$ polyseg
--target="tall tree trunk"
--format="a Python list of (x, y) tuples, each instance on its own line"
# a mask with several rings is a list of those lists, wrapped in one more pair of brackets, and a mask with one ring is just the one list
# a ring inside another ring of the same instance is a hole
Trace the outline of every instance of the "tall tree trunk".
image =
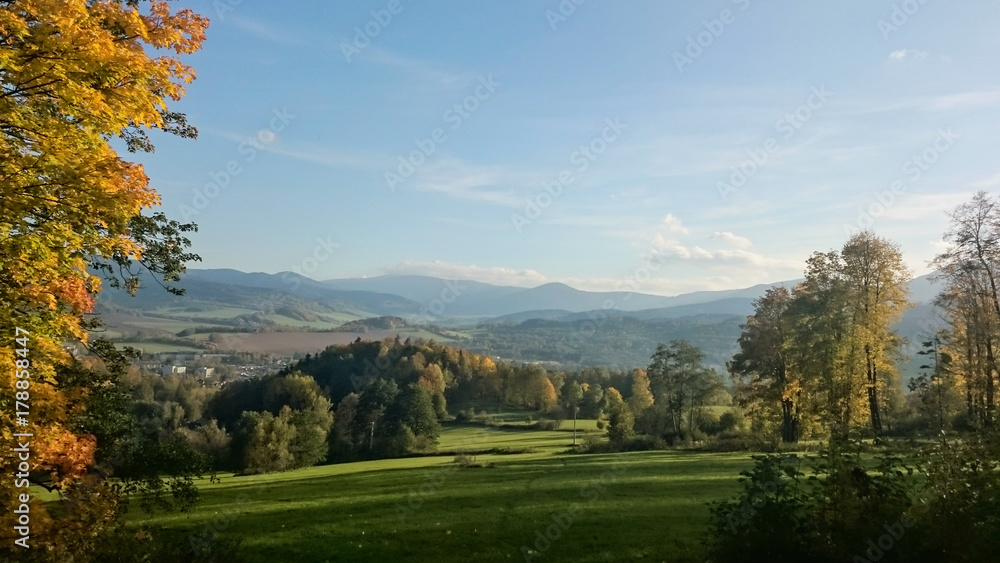
[(797, 428), (797, 411), (794, 402), (790, 399), (786, 398), (782, 400), (782, 441), (785, 443), (794, 443), (798, 441)]
[(987, 364), (984, 372), (985, 378), (985, 408), (984, 417), (986, 423), (991, 424), (994, 422), (995, 401), (994, 374), (997, 370), (991, 341), (987, 340), (986, 344), (987, 352)]
[(873, 432), (877, 437), (881, 437), (883, 433), (879, 401), (877, 391), (877, 367), (873, 358), (870, 345), (866, 343), (865, 348), (868, 387), (867, 391), (870, 411), (870, 416)]

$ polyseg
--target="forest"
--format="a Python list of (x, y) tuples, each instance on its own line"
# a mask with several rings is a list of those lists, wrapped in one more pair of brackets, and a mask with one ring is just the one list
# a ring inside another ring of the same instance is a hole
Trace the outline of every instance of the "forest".
[[(648, 362), (603, 368), (552, 369), (543, 363), (520, 363), (423, 339), (361, 340), (309, 354), (280, 371), (211, 387), (187, 375), (153, 375), (136, 367), (137, 354), (101, 338), (102, 320), (93, 307), (103, 287), (177, 295), (187, 264), (201, 260), (190, 248), (197, 224), (179, 222), (156, 210), (161, 201), (142, 165), (123, 158), (123, 153), (154, 153), (149, 131), (192, 140), (198, 132), (175, 107), (196, 74), (180, 59), (201, 50), (209, 20), (162, 0), (73, 2), (0, 1), (0, 362), (1, 559), (13, 561), (250, 561), (305, 550), (358, 558), (385, 549), (400, 558), (420, 538), (427, 549), (459, 539), (437, 519), (448, 515), (473, 528), (460, 538), (473, 550), (497, 521), (511, 530), (495, 553), (542, 559), (564, 532), (593, 543), (563, 541), (563, 550), (623, 550), (630, 537), (604, 531), (647, 510), (691, 519), (698, 546), (683, 548), (692, 561), (995, 561), (1000, 550), (1000, 436), (996, 406), (1000, 362), (1000, 198), (982, 190), (951, 211), (943, 249), (931, 264), (944, 288), (934, 303), (945, 326), (916, 342), (922, 373), (904, 384), (899, 368), (910, 348), (894, 329), (911, 305), (906, 290), (910, 277), (901, 246), (866, 229), (852, 235), (839, 249), (819, 250), (807, 258), (803, 283), (767, 290), (737, 331), (707, 324), (689, 338), (665, 324), (662, 340), (641, 342)], [(509, 346), (534, 347), (554, 358), (588, 354), (582, 326), (568, 324), (544, 341), (518, 337)], [(279, 491), (312, 491), (317, 481), (329, 496), (343, 481), (360, 484), (341, 504), (289, 508)], [(210, 497), (208, 512), (234, 503), (230, 488), (246, 493), (250, 483), (270, 483), (272, 493), (237, 503), (239, 513), (186, 521)], [(460, 475), (416, 501), (413, 469), (443, 468)], [(706, 357), (692, 339), (731, 340), (733, 357)], [(652, 537), (636, 556), (667, 553), (655, 521), (637, 530)], [(567, 495), (563, 477), (582, 483), (583, 496), (615, 508), (606, 513)], [(658, 495), (651, 487), (656, 478), (691, 485), (673, 498)], [(417, 505), (403, 516), (380, 500), (387, 489)], [(318, 520), (332, 533), (375, 521), (351, 538), (312, 534)], [(252, 548), (261, 535), (285, 533), (265, 550)], [(441, 438), (478, 431), (482, 442)], [(452, 486), (477, 491), (465, 497), (446, 497)], [(502, 505), (484, 507), (490, 494), (504, 494)], [(301, 528), (275, 526), (274, 512)], [(629, 320), (607, 321), (626, 335)], [(204, 523), (208, 532), (191, 531), (191, 522)]]

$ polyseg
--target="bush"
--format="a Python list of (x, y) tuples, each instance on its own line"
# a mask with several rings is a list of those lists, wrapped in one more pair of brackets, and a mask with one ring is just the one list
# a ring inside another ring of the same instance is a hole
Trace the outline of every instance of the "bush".
[(718, 433), (733, 431), (740, 423), (740, 417), (735, 413), (731, 411), (727, 411), (719, 417), (718, 426)]
[(780, 448), (779, 440), (775, 437), (746, 432), (728, 432), (717, 435), (706, 441), (700, 448), (709, 451), (723, 452), (744, 451), (767, 453), (777, 452)]
[(550, 431), (559, 430), (560, 422), (556, 420), (540, 420), (531, 427), (537, 430), (543, 430)]
[[(891, 455), (881, 455), (873, 472), (861, 463), (860, 449), (854, 443), (832, 448), (808, 460), (809, 476), (800, 469), (803, 460), (795, 455), (782, 456), (774, 455), (754, 456), (755, 464), (752, 469), (741, 473), (740, 485), (741, 491), (735, 499), (717, 504), (712, 508), (712, 526), (708, 543), (711, 562), (744, 561), (791, 562), (806, 561), (817, 562), (854, 561), (903, 517), (911, 506), (915, 481), (901, 460)], [(913, 542), (899, 542), (893, 550), (876, 548), (875, 559), (882, 563), (923, 560), (914, 549)], [(899, 534), (904, 533), (904, 526), (898, 524)]]
[(476, 461), (476, 455), (474, 454), (462, 453), (455, 456), (454, 461), (459, 467), (468, 469), (469, 468), (477, 468), (492, 467), (493, 463), (480, 463)]
[(589, 435), (584, 437), (581, 448), (578, 450), (583, 453), (610, 453), (663, 450), (671, 448), (662, 438), (648, 435), (642, 435), (634, 437), (624, 442), (604, 441), (593, 435)]

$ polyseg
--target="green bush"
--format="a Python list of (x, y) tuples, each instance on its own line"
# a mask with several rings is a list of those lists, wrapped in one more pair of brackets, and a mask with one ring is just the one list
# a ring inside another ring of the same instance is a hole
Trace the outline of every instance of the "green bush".
[[(820, 563), (858, 561), (855, 557), (874, 557), (882, 563), (916, 560), (914, 542), (897, 542), (894, 549), (880, 549), (877, 543), (890, 530), (900, 538), (907, 530), (900, 522), (910, 510), (915, 483), (911, 470), (896, 456), (882, 454), (872, 471), (863, 464), (860, 448), (855, 445), (832, 447), (820, 455), (804, 460), (796, 456), (765, 455), (754, 456), (755, 465), (740, 478), (740, 492), (736, 498), (713, 506), (711, 531), (708, 540), (709, 562), (762, 562), (777, 563), (807, 561)], [(889, 536), (888, 546), (893, 547), (895, 540)], [(804, 461), (808, 464), (808, 473), (801, 467)], [(873, 547), (871, 556), (865, 554)]]
[(554, 420), (541, 420), (534, 424), (532, 427), (537, 430), (542, 430), (551, 431), (558, 430), (561, 422)]

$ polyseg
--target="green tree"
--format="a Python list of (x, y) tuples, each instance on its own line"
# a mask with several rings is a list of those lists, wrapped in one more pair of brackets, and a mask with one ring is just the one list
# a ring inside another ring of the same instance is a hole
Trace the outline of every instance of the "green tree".
[(247, 473), (262, 473), (282, 471), (293, 467), (295, 459), (290, 447), (295, 439), (296, 429), (291, 423), (292, 411), (286, 405), (277, 417), (268, 412), (244, 412), (239, 423), (237, 451), (242, 459), (243, 471)]
[(687, 434), (691, 437), (694, 427), (696, 413), (725, 388), (718, 373), (704, 366), (704, 357), (700, 350), (684, 340), (675, 340), (668, 344), (659, 344), (647, 369), (653, 393), (657, 398), (655, 404), (659, 406), (669, 425), (663, 433), (673, 437), (680, 437), (685, 431), (684, 426), (687, 422)]
[(772, 287), (767, 290), (764, 296), (754, 301), (754, 312), (741, 327), (742, 333), (738, 341), (740, 349), (726, 366), (736, 384), (737, 400), (756, 422), (761, 419), (780, 418), (782, 442), (796, 443), (799, 438), (799, 411), (802, 393), (801, 381), (796, 372), (792, 370), (788, 360), (789, 334), (789, 321), (787, 313), (791, 298), (790, 292), (783, 287)]
[(908, 387), (916, 400), (917, 409), (927, 428), (938, 435), (952, 426), (951, 422), (961, 407), (961, 400), (957, 393), (951, 367), (952, 363), (951, 355), (943, 349), (942, 340), (939, 334), (931, 339), (922, 343), (922, 348), (917, 354), (925, 357), (925, 362), (919, 367), (922, 371), (920, 375), (910, 380)]
[(440, 426), (433, 404), (431, 391), (419, 385), (411, 385), (401, 393), (386, 417), (390, 429), (394, 436), (394, 440), (397, 444), (398, 453), (406, 453), (413, 450), (431, 450), (436, 445), (436, 441), (440, 433)]
[(633, 414), (627, 403), (623, 401), (617, 401), (609, 409), (608, 434), (610, 441), (614, 444), (625, 444), (635, 436), (634, 426), (635, 424), (635, 419)]

